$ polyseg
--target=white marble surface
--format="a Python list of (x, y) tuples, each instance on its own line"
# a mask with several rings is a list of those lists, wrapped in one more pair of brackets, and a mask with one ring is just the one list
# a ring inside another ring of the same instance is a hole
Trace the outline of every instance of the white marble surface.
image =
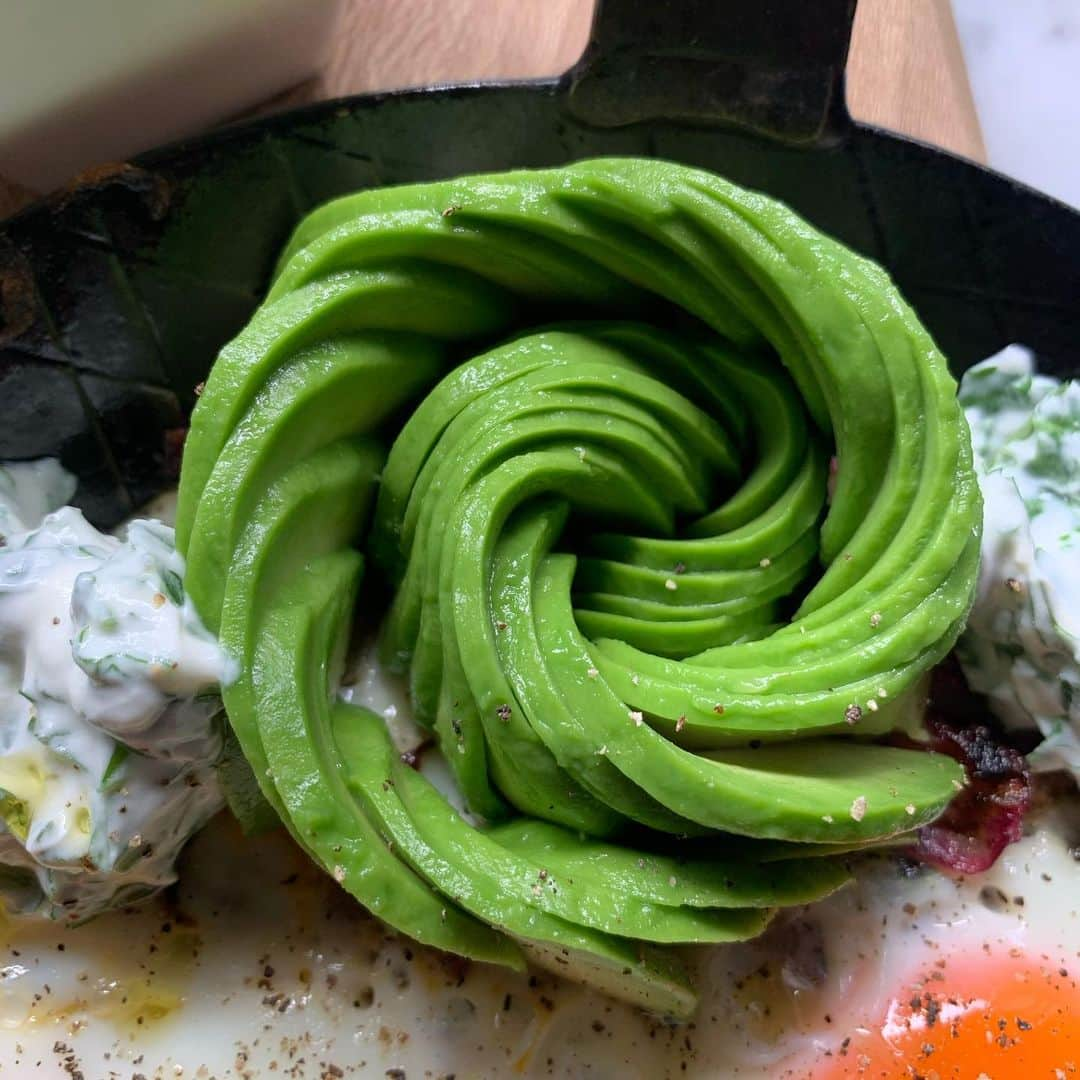
[(1080, 0), (952, 0), (974, 96), (988, 151), (990, 165), (1080, 208)]

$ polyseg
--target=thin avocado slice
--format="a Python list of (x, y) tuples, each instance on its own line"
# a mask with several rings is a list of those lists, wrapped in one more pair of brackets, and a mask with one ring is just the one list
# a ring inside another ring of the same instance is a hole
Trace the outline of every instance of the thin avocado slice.
[(508, 849), (553, 872), (581, 881), (609, 896), (627, 890), (661, 905), (707, 908), (782, 907), (811, 903), (835, 892), (851, 880), (850, 870), (838, 859), (802, 859), (792, 856), (774, 866), (757, 860), (759, 844), (744, 860), (723, 857), (724, 847), (718, 848), (715, 858), (682, 859), (585, 838), (550, 823), (521, 818), (492, 828), (487, 835)]
[(858, 842), (828, 844), (824, 843), (810, 844), (779, 840), (754, 842), (751, 856), (764, 865), (780, 865), (792, 861), (804, 863), (810, 860), (827, 860), (836, 857), (848, 857), (866, 854), (895, 852), (905, 849), (910, 849), (917, 843), (918, 837), (917, 831), (901, 833), (883, 839)]
[(260, 734), (252, 673), (253, 656), (267, 603), (304, 568), (304, 559), (336, 550), (361, 528), (365, 509), (364, 491), (370, 491), (381, 455), (371, 443), (340, 442), (296, 464), (271, 485), (249, 519), (232, 554), (221, 613), (220, 642), (240, 664), (240, 676), (221, 691), (229, 721), (264, 795), (283, 819), (289, 821), (270, 776), (270, 768)]
[(557, 946), (545, 941), (517, 938), (518, 942), (530, 963), (562, 977), (580, 982), (611, 997), (642, 1009), (681, 1021), (690, 1020), (696, 1012), (698, 999), (681, 962), (675, 954), (644, 943), (628, 948), (619, 939), (611, 938), (612, 946), (599, 950), (590, 941), (588, 949), (575, 948), (572, 944)]

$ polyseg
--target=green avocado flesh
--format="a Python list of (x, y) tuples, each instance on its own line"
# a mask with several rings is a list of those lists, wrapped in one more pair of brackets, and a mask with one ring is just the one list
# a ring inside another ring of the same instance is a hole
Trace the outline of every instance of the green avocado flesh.
[[(919, 728), (927, 671), (949, 651), (969, 612), (977, 568), (981, 512), (967, 432), (945, 361), (882, 270), (822, 235), (782, 205), (702, 172), (658, 161), (597, 160), (566, 167), (362, 192), (316, 209), (294, 232), (264, 306), (218, 357), (194, 414), (183, 463), (176, 533), (194, 603), (243, 670), (223, 695), (234, 735), (266, 802), (313, 858), (379, 918), (420, 941), (470, 958), (521, 967), (528, 961), (655, 1011), (686, 1018), (696, 1002), (678, 945), (738, 941), (760, 933), (778, 908), (816, 901), (847, 882), (846, 854), (905, 842), (944, 809), (965, 775), (950, 757), (889, 745), (889, 733)], [(380, 717), (336, 698), (355, 617), (380, 621), (383, 664), (407, 675), (415, 718), (433, 732), (469, 811), (468, 818), (398, 756)]]

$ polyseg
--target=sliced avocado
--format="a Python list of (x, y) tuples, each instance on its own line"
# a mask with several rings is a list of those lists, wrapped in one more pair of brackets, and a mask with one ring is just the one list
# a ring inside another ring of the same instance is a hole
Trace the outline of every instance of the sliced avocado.
[[(419, 337), (369, 334), (343, 337), (311, 347), (284, 361), (254, 397), (237, 428), (225, 441), (200, 492), (186, 554), (189, 566), (185, 585), (209, 628), (216, 631), (233, 549), (252, 511), (275, 478), (291, 465), (346, 437), (362, 437), (379, 425), (393, 409), (435, 374), (440, 352)], [(373, 383), (390, 383), (378, 396), (370, 392)]]
[[(649, 1007), (687, 1016), (694, 999), (673, 953), (642, 941), (725, 940), (760, 929), (773, 905), (816, 898), (842, 882), (838, 854), (909, 835), (944, 809), (963, 773), (951, 758), (872, 744), (918, 704), (920, 676), (952, 646), (970, 606), (979, 550), (979, 500), (964, 423), (944, 359), (881, 270), (807, 226), (782, 206), (710, 175), (663, 162), (623, 160), (367, 192), (321, 207), (299, 226), (265, 305), (217, 362), (192, 421), (181, 489), (177, 539), (192, 563), (191, 596), (245, 667), (226, 700), (255, 777), (305, 846), (362, 900), (419, 937), (471, 955), (522, 962), (510, 933), (537, 962)], [(621, 323), (554, 328), (515, 339), (452, 373), (415, 412), (388, 458), (370, 546), (397, 588), (385, 636), (387, 657), (408, 672), (418, 719), (434, 728), (471, 808), (504, 824), (476, 830), (394, 755), (376, 717), (329, 702), (360, 564), (356, 552), (378, 449), (340, 441), (372, 436), (434, 381), (444, 353), (459, 358), (505, 334), (584, 304), (591, 316), (655, 311), (679, 336)], [(671, 859), (614, 845), (615, 835), (667, 852), (675, 835), (704, 833), (725, 858)], [(837, 467), (831, 500), (825, 479), (834, 449)], [(515, 808), (547, 822), (506, 821)]]
[[(659, 903), (634, 888), (631, 874), (615, 892), (603, 890), (604, 881), (583, 865), (581, 876), (552, 873), (518, 851), (507, 849), (465, 821), (426, 779), (397, 760), (382, 722), (374, 714), (342, 705), (335, 710), (334, 730), (353, 794), (378, 819), (400, 853), (436, 886), (454, 897), (461, 905), (511, 933), (563, 942), (566, 923), (575, 926), (580, 946), (587, 949), (588, 931), (599, 930), (607, 934), (657, 942), (722, 942), (756, 936), (766, 925), (771, 912), (726, 905), (724, 910), (704, 911), (688, 905)], [(448, 866), (459, 866), (458, 874), (450, 873)]]
[(376, 446), (345, 442), (332, 445), (296, 464), (270, 486), (248, 520), (233, 551), (220, 614), (220, 641), (240, 665), (240, 676), (221, 691), (229, 721), (265, 797), (284, 820), (289, 821), (270, 776), (270, 769), (259, 728), (252, 672), (254, 651), (268, 603), (304, 569), (306, 558), (317, 557), (344, 545), (361, 527), (365, 505), (364, 494), (370, 490), (380, 457)]
[(692, 908), (636, 903), (632, 893), (599, 894), (588, 881), (577, 882), (546, 871), (530, 860), (518, 858), (464, 821), (422, 776), (396, 761), (381, 721), (372, 713), (339, 703), (334, 712), (334, 730), (354, 796), (377, 816), (396, 849), (437, 887), (466, 908), (514, 936), (533, 962), (566, 977), (580, 979), (624, 1001), (679, 1018), (688, 1018), (696, 1006), (696, 997), (676, 953), (590, 928), (579, 920), (590, 919), (636, 936), (662, 937), (663, 931), (648, 927), (649, 920), (668, 925), (670, 934), (687, 940), (729, 941), (757, 935), (772, 914), (766, 909), (737, 909), (694, 912)]
[(529, 685), (554, 684), (577, 717), (588, 717), (588, 731), (564, 727), (548, 736), (559, 741), (575, 738), (583, 747), (599, 744), (607, 761), (663, 805), (709, 828), (751, 836), (819, 842), (840, 842), (883, 837), (906, 831), (934, 819), (951, 799), (963, 778), (963, 768), (945, 755), (864, 744), (846, 740), (808, 740), (712, 752), (706, 757), (688, 752), (653, 730), (640, 714), (634, 715), (608, 686), (601, 672), (593, 676), (595, 660), (573, 619), (569, 600), (574, 568), (572, 556), (547, 556), (536, 571), (530, 609), (520, 614), (522, 665), (529, 662)]
[(512, 311), (505, 296), (480, 281), (446, 277), (421, 262), (402, 260), (374, 269), (341, 274), (263, 305), (240, 334), (219, 353), (191, 419), (191, 427), (185, 446), (176, 520), (177, 547), (184, 552), (197, 537), (195, 522), (204, 489), (227, 442), (264, 388), (273, 382), (278, 370), (306, 351), (336, 350), (352, 337), (381, 339), (400, 362), (393, 375), (368, 384), (361, 396), (365, 406), (361, 416), (371, 426), (385, 420), (405, 388), (418, 391), (407, 360), (413, 347), (441, 355), (440, 342), (494, 333), (507, 324)]
[[(483, 543), (499, 529), (482, 520), (489, 512), (501, 517), (540, 480), (550, 477), (572, 489), (576, 500), (614, 518), (636, 519), (670, 531), (672, 508), (700, 511), (708, 481), (704, 466), (730, 478), (736, 469), (732, 442), (719, 426), (611, 347), (576, 331), (556, 329), (501, 347), (449, 375), (405, 427), (388, 460), (373, 544), (393, 566), (404, 555), (404, 569), (384, 637), (384, 655), (394, 663), (410, 662), (412, 698), (422, 722), (433, 722), (445, 745), (459, 746), (449, 758), (471, 808), (489, 816), (483, 806), (491, 801), (468, 749), (473, 732), (483, 731), (491, 775), (499, 788), (522, 812), (546, 815), (593, 833), (610, 832), (618, 818), (558, 769), (546, 747), (514, 715), (510, 690), (493, 659), (495, 627), (489, 613), (484, 570), (493, 553), (475, 553), (472, 537)], [(621, 462), (626, 457), (664, 498), (658, 500)], [(566, 354), (574, 363), (550, 363), (550, 356)], [(619, 471), (619, 483), (609, 483), (605, 469)], [(459, 629), (452, 636), (444, 631), (450, 621)]]
[(256, 720), (270, 775), (294, 835), (337, 881), (386, 923), (421, 942), (475, 959), (521, 968), (520, 953), (509, 939), (463, 912), (455, 903), (437, 894), (398, 857), (348, 792), (330, 730), (330, 683), (341, 660), (363, 557), (353, 551), (343, 551), (308, 562), (298, 577), (268, 607), (252, 658)]
[[(545, 670), (535, 663), (534, 636), (530, 624), (532, 577), (537, 560), (555, 543), (562, 530), (568, 511), (566, 500), (534, 500), (511, 517), (503, 529), (495, 554), (491, 578), (492, 619), (503, 628), (493, 636), (495, 670), (515, 673), (514, 717), (548, 748), (560, 767), (604, 804), (618, 810), (624, 817), (655, 829), (684, 835), (699, 831), (696, 824), (659, 803), (610, 764), (590, 729), (588, 713), (569, 708), (557, 688), (544, 678)], [(481, 675), (487, 670), (477, 648), (471, 650)]]
[(334, 762), (321, 753), (315, 731), (326, 716), (331, 638), (326, 639), (327, 652), (315, 657), (310, 651), (311, 626), (320, 612), (337, 619), (332, 628), (339, 635), (346, 631), (361, 556), (340, 546), (360, 528), (379, 455), (371, 444), (336, 443), (295, 465), (271, 485), (246, 524), (232, 558), (221, 619), (221, 641), (242, 663), (241, 676), (222, 691), (230, 721), (262, 791), (298, 841), (357, 898), (394, 927), (423, 941), (473, 958), (521, 966), (520, 957), (509, 942), (438, 897), (389, 851), (343, 790), (334, 788)]

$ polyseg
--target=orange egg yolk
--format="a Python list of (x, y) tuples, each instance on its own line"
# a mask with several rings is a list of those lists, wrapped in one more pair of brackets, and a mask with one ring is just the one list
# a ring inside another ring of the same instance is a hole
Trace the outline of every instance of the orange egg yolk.
[(940, 960), (911, 981), (891, 1001), (883, 1017), (849, 1032), (840, 1047), (821, 1059), (810, 1075), (816, 1080), (859, 1078), (866, 1080), (1037, 1080), (1080, 1080), (1080, 988), (1072, 972), (1049, 959), (1014, 950), (1000, 956), (954, 956)]

